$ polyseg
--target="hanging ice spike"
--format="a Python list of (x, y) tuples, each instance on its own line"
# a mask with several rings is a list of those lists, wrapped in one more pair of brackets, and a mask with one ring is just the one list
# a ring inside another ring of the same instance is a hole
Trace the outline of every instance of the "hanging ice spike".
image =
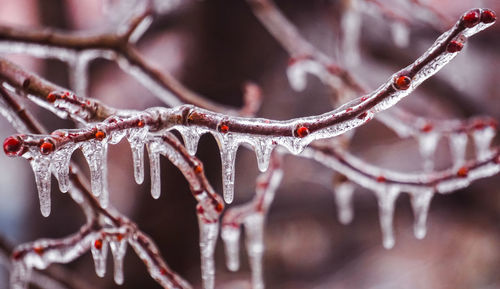
[(263, 172), (267, 171), (272, 151), (273, 151), (274, 147), (272, 139), (266, 138), (259, 138), (255, 140), (254, 147), (254, 148), (256, 155), (258, 167), (261, 172)]
[(425, 191), (421, 191), (411, 194), (411, 203), (414, 214), (415, 221), (414, 224), (414, 234), (417, 239), (423, 239), (426, 234), (426, 223), (428, 212), (432, 198), (435, 193), (431, 190), (427, 190)]
[(69, 167), (72, 154), (79, 146), (72, 143), (63, 146), (57, 151), (53, 153), (51, 165), (51, 170), (55, 175), (58, 181), (61, 192), (65, 193), (69, 190), (70, 186), (69, 179)]
[(123, 270), (123, 261), (126, 253), (127, 245), (127, 241), (122, 235), (118, 235), (116, 240), (110, 241), (110, 246), (113, 257), (114, 269), (114, 279), (115, 283), (119, 285), (123, 284), (124, 279)]
[(146, 136), (148, 132), (148, 129), (144, 127), (145, 128), (134, 128), (129, 130), (127, 134), (127, 139), (129, 142), (132, 152), (134, 168), (134, 177), (137, 184), (142, 184), (144, 177), (144, 147)]
[(264, 289), (263, 270), (262, 259), (264, 251), (264, 242), (263, 238), (264, 230), (264, 224), (265, 220), (264, 215), (260, 214), (254, 214), (247, 218), (244, 223), (245, 227), (246, 239), (246, 248), (252, 274), (252, 289)]
[(148, 148), (150, 164), (151, 187), (151, 194), (154, 199), (159, 199), (161, 192), (161, 184), (160, 161), (160, 154), (158, 150), (159, 143), (154, 142), (148, 143)]
[(106, 261), (108, 249), (108, 241), (105, 239), (97, 238), (99, 239), (95, 239), (91, 245), (91, 250), (92, 256), (94, 261), (96, 274), (100, 277), (104, 277), (106, 272)]
[(107, 145), (104, 141), (92, 140), (82, 144), (82, 151), (88, 163), (90, 171), (91, 179), (91, 187), (92, 191), (95, 196), (99, 196), (104, 189), (104, 178), (106, 177), (105, 173), (106, 171)]
[(184, 142), (185, 147), (190, 155), (195, 155), (197, 150), (198, 144), (201, 134), (196, 127), (177, 127), (176, 129), (180, 132)]
[(380, 222), (383, 238), (383, 244), (384, 248), (389, 249), (393, 247), (395, 243), (393, 229), (393, 221), (394, 209), (395, 201), (400, 192), (398, 187), (390, 186), (375, 192), (378, 200), (379, 210), (379, 214)]
[(335, 186), (334, 191), (335, 202), (337, 206), (337, 211), (339, 222), (345, 225), (348, 224), (352, 221), (354, 215), (352, 205), (352, 196), (355, 188), (354, 184), (349, 181), (346, 181)]
[(35, 179), (37, 187), (40, 204), (40, 208), (41, 214), (45, 217), (49, 217), (51, 210), (51, 200), (50, 196), (51, 184), (51, 175), (50, 168), (51, 156), (43, 156), (36, 152), (33, 152), (34, 156), (30, 163), (35, 175)]
[(439, 141), (439, 133), (429, 132), (421, 135), (418, 138), (419, 147), (420, 153), (424, 161), (424, 171), (432, 171), (434, 167), (434, 163), (433, 159), (436, 148)]
[(231, 133), (219, 133), (215, 134), (215, 136), (218, 142), (221, 158), (222, 171), (223, 193), (224, 201), (229, 204), (233, 202), (234, 196), (234, 185), (235, 163), (235, 159), (237, 150), (239, 145), (238, 141), (234, 139)]
[(241, 231), (239, 227), (229, 226), (223, 226), (221, 233), (221, 237), (224, 243), (226, 259), (226, 265), (229, 270), (234, 272), (238, 270), (240, 266), (239, 253), (239, 246)]

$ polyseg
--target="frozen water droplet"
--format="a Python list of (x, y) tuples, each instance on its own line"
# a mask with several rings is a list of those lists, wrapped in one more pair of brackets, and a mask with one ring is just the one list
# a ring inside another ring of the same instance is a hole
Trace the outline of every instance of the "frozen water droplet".
[(258, 167), (261, 172), (265, 172), (268, 168), (269, 167), (269, 163), (272, 151), (273, 151), (274, 147), (272, 139), (268, 138), (259, 138), (255, 141), (254, 145), (258, 166)]
[(125, 136), (127, 132), (126, 130), (117, 130), (109, 133), (109, 137), (108, 142), (110, 144), (118, 144)]
[(486, 126), (485, 128), (479, 129), (474, 130), (473, 134), (474, 144), (475, 142), (476, 154), (477, 158), (481, 161), (487, 159), (490, 155), (491, 154), (490, 145), (496, 133), (494, 128), (490, 126)]
[(91, 245), (91, 251), (95, 266), (95, 269), (97, 276), (101, 277), (105, 277), (106, 267), (106, 261), (108, 249), (108, 241), (105, 239), (96, 239)]
[(81, 143), (82, 151), (86, 159), (89, 166), (91, 178), (91, 187), (92, 191), (95, 196), (99, 196), (105, 190), (104, 186), (105, 184), (107, 159), (107, 146), (105, 139), (101, 141), (95, 140), (91, 140), (87, 142)]
[(61, 192), (65, 193), (69, 190), (70, 186), (69, 179), (69, 168), (71, 157), (73, 153), (79, 146), (73, 143), (69, 143), (59, 148), (57, 151), (53, 153), (51, 165), (51, 169), (57, 178)]
[(424, 171), (432, 171), (434, 167), (434, 163), (433, 159), (436, 148), (439, 141), (439, 134), (431, 132), (427, 133), (424, 133), (418, 136), (419, 150), (421, 155), (424, 160)]
[(411, 203), (414, 214), (415, 221), (414, 224), (414, 234), (417, 239), (423, 239), (426, 234), (426, 223), (428, 212), (432, 198), (435, 193), (431, 190), (427, 190), (423, 191), (416, 192), (411, 194)]
[(246, 246), (247, 252), (249, 259), (250, 266), (252, 274), (252, 288), (257, 289), (262, 289), (264, 288), (262, 259), (264, 250), (263, 236), (264, 232), (264, 221), (265, 223), (264, 215), (260, 214), (253, 214), (245, 219), (244, 226), (245, 224)]
[(292, 137), (281, 137), (277, 140), (278, 144), (279, 144), (287, 148), (292, 154), (297, 155), (301, 153), (307, 145), (308, 143), (304, 138)]
[(345, 225), (350, 223), (353, 219), (352, 196), (355, 188), (354, 184), (349, 181), (345, 181), (335, 186), (334, 191), (335, 203), (336, 201), (338, 218), (341, 223)]
[(192, 127), (176, 127), (176, 128), (181, 134), (184, 142), (184, 146), (185, 146), (189, 154), (194, 156), (196, 153), (198, 145), (199, 140), (202, 133), (199, 129), (200, 128)]
[(239, 227), (229, 226), (223, 226), (221, 234), (222, 240), (224, 241), (226, 258), (226, 265), (229, 270), (234, 272), (238, 270), (240, 265), (239, 254), (239, 246), (241, 231)]
[(215, 274), (214, 255), (215, 246), (217, 241), (218, 232), (219, 226), (218, 222), (208, 223), (203, 220), (200, 217), (198, 221), (200, 232), (200, 247), (202, 279), (203, 289), (213, 289), (214, 287)]
[(51, 207), (50, 191), (51, 189), (51, 170), (50, 172), (51, 155), (44, 156), (39, 153), (32, 150), (33, 158), (30, 163), (35, 175), (35, 179), (37, 187), (40, 204), (40, 208), (41, 212), (44, 217), (48, 217), (50, 215)]
[(128, 133), (127, 138), (130, 144), (132, 152), (133, 157), (134, 169), (134, 175), (136, 183), (142, 184), (144, 177), (144, 145), (146, 141), (146, 136), (149, 130), (145, 127), (143, 128), (134, 128), (129, 130)]
[(395, 201), (398, 196), (400, 192), (398, 187), (393, 186), (389, 186), (384, 189), (379, 191), (375, 191), (378, 200), (379, 210), (379, 214), (380, 222), (383, 238), (383, 244), (384, 248), (389, 249), (393, 247), (395, 243), (393, 229), (393, 221), (394, 209)]
[(465, 158), (468, 139), (467, 134), (465, 133), (454, 133), (450, 135), (450, 148), (452, 156), (453, 162), (453, 167), (456, 169), (462, 166), (465, 162)]
[(113, 257), (114, 269), (114, 279), (115, 283), (119, 285), (123, 284), (124, 277), (123, 274), (123, 261), (126, 253), (127, 245), (127, 241), (124, 237), (122, 239), (114, 241), (110, 241), (110, 246)]
[(150, 165), (151, 187), (151, 194), (154, 199), (159, 199), (161, 192), (161, 183), (160, 160), (160, 155), (158, 149), (159, 144), (155, 142), (150, 142), (148, 146)]
[(239, 145), (239, 141), (233, 138), (232, 133), (213, 133), (218, 143), (221, 157), (222, 171), (223, 191), (223, 195), (225, 202), (229, 204), (232, 203), (234, 196), (234, 183), (235, 165), (235, 161), (237, 150)]

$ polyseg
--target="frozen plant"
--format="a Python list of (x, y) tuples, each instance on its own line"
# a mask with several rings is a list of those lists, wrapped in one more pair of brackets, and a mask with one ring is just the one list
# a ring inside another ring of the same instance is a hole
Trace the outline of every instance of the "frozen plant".
[[(414, 62), (394, 73), (377, 88), (371, 91), (350, 72), (350, 68), (360, 61), (359, 42), (361, 22), (360, 7), (375, 5), (374, 13), (383, 17), (394, 15), (379, 1), (349, 1), (341, 22), (344, 35), (341, 52), (346, 55), (346, 67), (312, 45), (270, 0), (247, 0), (248, 4), (259, 21), (290, 56), (286, 73), (291, 87), (296, 91), (306, 90), (308, 83), (307, 73), (314, 75), (334, 93), (333, 109), (318, 115), (279, 120), (256, 117), (265, 92), (252, 82), (245, 85), (243, 107), (235, 108), (213, 102), (182, 85), (174, 76), (157, 69), (140, 54), (136, 44), (154, 21), (155, 16), (175, 10), (182, 1), (134, 1), (119, 4), (106, 1), (108, 13), (116, 12), (115, 21), (126, 20), (111, 31), (93, 35), (4, 27), (0, 27), (0, 52), (19, 53), (44, 58), (56, 58), (70, 65), (72, 92), (18, 66), (6, 58), (0, 58), (1, 112), (19, 133), (5, 138), (3, 147), (6, 156), (26, 158), (33, 169), (42, 216), (51, 214), (51, 178), (55, 176), (61, 192), (69, 194), (85, 213), (86, 221), (78, 232), (61, 239), (41, 239), (17, 246), (12, 253), (10, 263), (10, 288), (26, 288), (34, 279), (33, 269), (43, 270), (53, 263), (69, 263), (90, 250), (98, 277), (106, 275), (106, 260), (109, 252), (113, 260), (115, 283), (124, 284), (123, 266), (127, 247), (131, 247), (144, 263), (151, 277), (163, 288), (191, 288), (190, 283), (170, 268), (153, 240), (134, 222), (114, 207), (108, 196), (114, 189), (108, 186), (108, 147), (126, 139), (132, 151), (134, 180), (141, 185), (145, 179), (145, 149), (149, 161), (150, 193), (157, 200), (162, 192), (161, 156), (167, 158), (184, 176), (197, 203), (195, 213), (198, 219), (202, 288), (215, 288), (215, 250), (220, 231), (225, 247), (227, 266), (232, 272), (238, 270), (241, 227), (245, 229), (246, 248), (252, 274), (252, 288), (264, 288), (264, 230), (268, 211), (284, 174), (283, 157), (288, 154), (313, 160), (336, 172), (334, 188), (339, 220), (347, 224), (353, 219), (352, 196), (357, 185), (373, 191), (378, 203), (383, 246), (388, 249), (394, 247), (393, 218), (396, 198), (403, 193), (409, 194), (415, 217), (414, 234), (419, 239), (425, 238), (427, 213), (434, 194), (446, 194), (468, 186), (473, 181), (497, 174), (500, 170), (500, 150), (492, 145), (498, 123), (492, 118), (478, 117), (467, 120), (436, 120), (416, 115), (394, 106), (456, 57), (470, 37), (495, 24), (496, 16), (491, 9), (472, 9), (465, 13)], [(393, 171), (363, 161), (348, 149), (354, 130), (374, 118), (403, 138), (416, 138), (423, 163), (421, 173)], [(137, 110), (115, 108), (88, 96), (90, 62), (98, 58), (111, 60), (147, 88), (166, 106)], [(255, 151), (259, 173), (256, 183), (255, 197), (247, 204), (230, 206), (235, 197), (235, 166), (239, 147)], [(213, 188), (205, 174), (204, 164), (196, 156), (200, 136), (210, 133), (218, 144), (222, 169), (222, 198)], [(28, 100), (61, 118), (73, 121), (77, 128), (47, 131), (22, 103)], [(434, 161), (439, 139), (449, 139), (452, 166), (437, 171)], [(399, 47), (407, 44), (409, 19), (393, 18), (394, 41)], [(436, 27), (446, 22), (441, 14), (434, 22), (436, 11), (418, 1), (411, 1), (422, 13), (419, 17)], [(72, 155), (76, 150), (81, 150), (89, 169), (90, 187)], [(475, 147), (474, 157), (467, 159), (466, 148), (471, 138)]]

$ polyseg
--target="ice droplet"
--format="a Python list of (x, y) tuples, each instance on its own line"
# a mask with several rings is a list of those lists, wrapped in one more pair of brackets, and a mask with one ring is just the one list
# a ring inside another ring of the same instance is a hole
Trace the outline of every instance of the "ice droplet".
[(395, 243), (393, 229), (393, 221), (394, 209), (395, 201), (398, 196), (400, 192), (398, 188), (394, 186), (390, 186), (383, 189), (375, 192), (378, 200), (379, 210), (379, 214), (380, 222), (383, 238), (383, 244), (384, 248), (389, 249), (393, 247)]
[(254, 148), (256, 155), (259, 171), (264, 172), (268, 169), (269, 165), (269, 163), (272, 151), (273, 151), (274, 147), (272, 139), (268, 138), (259, 138), (255, 140), (254, 144)]
[(158, 149), (159, 144), (156, 142), (150, 142), (148, 145), (149, 158), (150, 162), (151, 189), (151, 194), (154, 199), (159, 199), (161, 192), (161, 183), (160, 160), (160, 155)]
[[(106, 261), (108, 249), (108, 241), (105, 239), (96, 239), (91, 245), (91, 251), (95, 266), (95, 269), (97, 276), (101, 277), (105, 277), (106, 267)], [(99, 245), (96, 244), (99, 243)]]
[(234, 196), (234, 185), (235, 163), (235, 159), (239, 144), (239, 141), (234, 138), (233, 137), (232, 133), (213, 133), (218, 143), (221, 157), (222, 171), (223, 191), (223, 195), (225, 202), (229, 204), (232, 203)]
[(30, 163), (35, 175), (35, 179), (37, 187), (40, 204), (40, 208), (41, 212), (44, 217), (49, 217), (51, 210), (51, 200), (50, 196), (51, 184), (51, 170), (50, 172), (51, 155), (44, 156), (32, 149), (33, 158)]
[(260, 214), (253, 214), (245, 219), (244, 226), (245, 224), (246, 246), (247, 252), (249, 259), (250, 266), (252, 274), (252, 289), (264, 289), (263, 273), (262, 258), (264, 250), (263, 236), (264, 232), (264, 226), (265, 220), (264, 215)]
[(415, 221), (414, 224), (414, 234), (417, 239), (423, 239), (426, 234), (426, 223), (428, 212), (432, 198), (434, 194), (433, 190), (427, 190), (423, 191), (416, 192), (411, 194), (411, 203), (414, 214)]
[(73, 143), (69, 143), (59, 148), (56, 152), (54, 152), (52, 157), (51, 168), (57, 178), (61, 192), (65, 193), (69, 190), (70, 186), (69, 179), (69, 168), (71, 157), (73, 153), (79, 146)]
[(432, 171), (434, 167), (434, 163), (433, 158), (437, 145), (439, 141), (439, 134), (437, 133), (430, 132), (419, 135), (418, 140), (420, 153), (424, 161), (424, 171)]
[(454, 133), (449, 136), (450, 147), (451, 153), (453, 161), (453, 168), (456, 169), (462, 166), (465, 162), (465, 158), (468, 139), (467, 134), (465, 133)]
[(490, 149), (490, 145), (496, 133), (494, 128), (490, 126), (486, 126), (485, 128), (479, 129), (474, 130), (473, 134), (474, 144), (475, 142), (476, 153), (477, 159), (481, 161), (487, 159), (491, 153)]
[(226, 265), (229, 270), (234, 272), (238, 270), (240, 265), (239, 254), (239, 245), (241, 232), (240, 228), (230, 225), (228, 226), (223, 226), (221, 231), (221, 237), (224, 243), (226, 259)]
[(129, 129), (127, 135), (127, 139), (129, 142), (132, 152), (134, 167), (134, 177), (137, 184), (142, 184), (144, 177), (144, 145), (146, 141), (146, 136), (149, 130), (145, 127), (143, 128), (135, 128)]
[(114, 279), (115, 283), (119, 285), (123, 284), (124, 279), (123, 270), (123, 262), (127, 247), (127, 241), (125, 238), (121, 238), (123, 239), (110, 241), (110, 246), (113, 257), (114, 269)]
[(196, 127), (176, 127), (176, 129), (180, 132), (184, 142), (184, 145), (190, 155), (195, 155), (197, 150), (198, 144), (200, 137), (203, 132), (198, 130), (200, 129)]
[(199, 218), (200, 241), (202, 281), (204, 289), (214, 289), (215, 274), (214, 253), (215, 247), (217, 240), (218, 235), (219, 223), (217, 222), (213, 222), (209, 223)]
[(345, 225), (350, 223), (353, 219), (352, 196), (355, 188), (354, 184), (349, 181), (345, 181), (335, 186), (334, 191), (335, 202), (337, 206), (337, 212), (338, 218), (341, 223)]
[(105, 183), (104, 178), (106, 178), (107, 149), (107, 145), (105, 140), (100, 141), (96, 140), (90, 140), (90, 141), (82, 143), (82, 151), (86, 159), (89, 166), (91, 178), (91, 187), (92, 191), (95, 196), (100, 196), (105, 189), (104, 187)]

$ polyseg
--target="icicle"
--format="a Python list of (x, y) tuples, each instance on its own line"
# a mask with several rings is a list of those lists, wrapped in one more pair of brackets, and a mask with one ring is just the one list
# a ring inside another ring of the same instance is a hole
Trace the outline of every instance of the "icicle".
[(479, 161), (484, 160), (488, 158), (491, 153), (490, 148), (491, 141), (492, 141), (495, 136), (495, 130), (494, 128), (490, 126), (486, 126), (485, 128), (479, 129), (474, 130), (473, 135), (476, 151), (476, 155)]
[(224, 242), (225, 247), (226, 261), (226, 265), (229, 270), (234, 272), (238, 270), (240, 265), (239, 254), (239, 246), (241, 231), (239, 227), (229, 226), (223, 226), (222, 229), (221, 236)]
[(223, 191), (223, 195), (225, 202), (229, 204), (232, 203), (234, 196), (234, 185), (235, 163), (235, 159), (239, 143), (238, 141), (234, 139), (232, 133), (227, 133), (223, 134), (217, 133), (219, 134), (214, 134), (217, 140), (219, 147), (221, 157), (222, 171)]
[(426, 223), (428, 212), (432, 198), (435, 193), (431, 190), (427, 190), (423, 191), (416, 192), (411, 194), (411, 203), (414, 214), (415, 221), (414, 224), (414, 234), (417, 239), (423, 239), (426, 234)]
[(200, 245), (201, 265), (202, 277), (203, 289), (213, 289), (214, 287), (215, 274), (214, 253), (216, 242), (217, 241), (219, 225), (218, 222), (208, 223), (203, 220), (200, 217), (198, 221), (200, 232)]
[(30, 163), (35, 175), (35, 179), (37, 187), (40, 204), (40, 208), (41, 212), (44, 217), (49, 217), (51, 210), (51, 201), (50, 197), (51, 183), (51, 173), (50, 171), (51, 155), (45, 156), (41, 155), (34, 151), (34, 156)]
[(148, 129), (146, 128), (133, 128), (128, 131), (127, 138), (130, 144), (132, 152), (133, 157), (134, 169), (134, 175), (136, 183), (142, 184), (144, 177), (144, 146)]
[(192, 127), (176, 127), (176, 129), (180, 132), (184, 142), (184, 146), (185, 146), (189, 154), (194, 156), (195, 155), (197, 150), (198, 144), (201, 134), (198, 130), (198, 128)]
[(279, 138), (278, 139), (278, 144), (279, 144), (287, 148), (292, 154), (297, 155), (301, 153), (307, 145), (308, 143), (303, 139), (305, 138), (291, 137), (281, 137)]
[(108, 142), (110, 144), (118, 144), (125, 136), (127, 132), (126, 130), (117, 130), (119, 131), (114, 131), (110, 132)]
[(439, 134), (431, 132), (427, 133), (424, 133), (418, 136), (419, 150), (421, 155), (424, 160), (424, 171), (432, 171), (434, 167), (433, 157), (439, 141)]
[(342, 43), (342, 49), (345, 61), (345, 63), (348, 67), (352, 67), (358, 64), (360, 60), (359, 41), (361, 32), (362, 20), (359, 10), (360, 1), (356, 0), (352, 0), (348, 2), (350, 6), (342, 13), (341, 22), (341, 26), (343, 38)]
[(384, 248), (389, 249), (393, 247), (395, 243), (393, 229), (393, 221), (394, 209), (395, 201), (400, 192), (398, 187), (391, 186), (379, 191), (375, 191), (378, 199), (380, 224), (383, 236), (383, 244)]
[(334, 191), (335, 203), (336, 201), (338, 218), (341, 223), (345, 225), (350, 223), (353, 219), (352, 196), (355, 188), (354, 184), (349, 181), (345, 181), (335, 186)]
[(110, 246), (113, 257), (114, 269), (114, 279), (115, 283), (119, 285), (123, 284), (124, 277), (123, 274), (123, 262), (127, 247), (127, 240), (125, 239), (120, 235), (119, 239), (115, 241), (115, 240), (110, 241)]
[(262, 258), (264, 250), (263, 236), (264, 232), (264, 215), (260, 214), (254, 214), (245, 219), (246, 248), (249, 259), (252, 275), (252, 289), (264, 289), (263, 273)]
[(271, 154), (274, 148), (273, 142), (271, 139), (267, 138), (259, 138), (255, 141), (254, 145), (259, 171), (264, 172), (268, 170), (269, 164)]
[(71, 157), (73, 153), (79, 146), (73, 143), (69, 143), (58, 149), (58, 151), (54, 152), (52, 157), (51, 168), (56, 177), (58, 181), (61, 192), (65, 193), (69, 190), (70, 186), (69, 179), (69, 168)]
[(108, 249), (108, 241), (105, 239), (96, 239), (91, 245), (91, 251), (95, 266), (95, 270), (98, 277), (104, 277), (106, 270), (106, 261)]
[(94, 195), (97, 196), (101, 195), (104, 189), (104, 178), (106, 178), (104, 169), (106, 164), (106, 149), (107, 145), (103, 139), (102, 141), (96, 140), (91, 140), (82, 144), (82, 151), (88, 163), (90, 171), (91, 179), (91, 188)]
[(465, 162), (465, 158), (468, 139), (467, 134), (465, 133), (455, 133), (450, 135), (450, 148), (452, 156), (453, 162), (453, 168), (456, 169), (462, 166)]
[(404, 23), (398, 22), (393, 22), (391, 26), (391, 32), (393, 41), (397, 46), (402, 48), (407, 47), (408, 47), (409, 43), (410, 35), (410, 31), (408, 27)]
[(148, 148), (150, 164), (151, 187), (151, 194), (154, 199), (159, 199), (161, 192), (161, 183), (160, 160), (160, 155), (157, 149), (158, 143), (154, 142), (148, 143)]

